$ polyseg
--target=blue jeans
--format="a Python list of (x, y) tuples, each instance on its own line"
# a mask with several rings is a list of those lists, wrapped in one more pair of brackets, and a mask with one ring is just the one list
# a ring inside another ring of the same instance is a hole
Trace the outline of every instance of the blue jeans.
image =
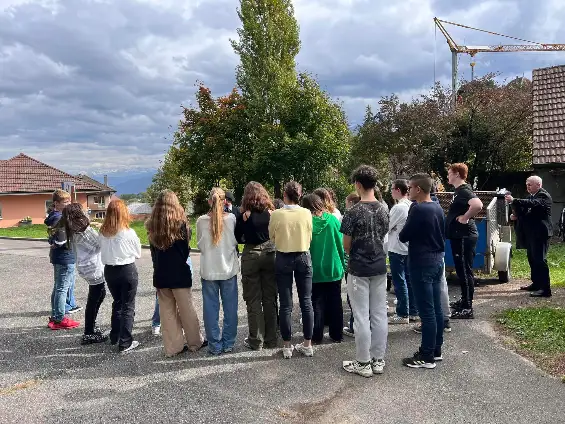
[(434, 362), (433, 357), (441, 352), (441, 347), (443, 343), (443, 338), (444, 318), (441, 301), (442, 290), (441, 287), (441, 274), (443, 271), (443, 262), (439, 261), (422, 266), (417, 266), (410, 263), (410, 272), (412, 284), (422, 323), (422, 340), (420, 350), (423, 357), (427, 360)]
[(414, 299), (413, 291), (410, 279), (410, 274), (408, 266), (408, 256), (395, 253), (389, 251), (389, 261), (395, 293), (397, 298), (396, 313), (399, 317), (418, 316), (418, 309)]
[(67, 294), (65, 309), (65, 313), (69, 313), (69, 311), (77, 306), (76, 301), (74, 294), (75, 283), (73, 280), (73, 284), (70, 287)]
[[(156, 327), (160, 326), (160, 312), (157, 293), (156, 291), (156, 298), (155, 302), (154, 313), (152, 319), (152, 327)], [(188, 264), (190, 268), (191, 274), (192, 276), (193, 269), (191, 257), (189, 256), (187, 260), (187, 264)]]
[[(236, 339), (238, 322), (238, 290), (237, 275), (227, 280), (220, 280), (214, 281), (202, 279), (203, 309), (203, 314), (206, 336), (209, 344), (208, 348), (211, 354), (218, 354), (228, 350), (233, 349)], [(224, 316), (222, 332), (220, 334), (219, 321), (220, 299), (221, 299)]]
[(72, 287), (74, 287), (75, 279), (75, 264), (68, 264), (64, 265), (58, 264), (54, 264), (54, 285), (51, 298), (51, 302), (52, 310), (51, 315), (55, 322), (59, 322), (64, 318), (66, 311), (66, 306), (69, 296), (69, 292)]

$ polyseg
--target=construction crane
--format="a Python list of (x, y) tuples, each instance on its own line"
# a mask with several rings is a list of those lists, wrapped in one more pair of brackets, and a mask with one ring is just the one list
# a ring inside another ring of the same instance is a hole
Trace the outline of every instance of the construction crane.
[[(435, 25), (445, 37), (448, 45), (452, 53), (452, 97), (454, 108), (456, 104), (457, 66), (457, 54), (469, 54), (472, 58), (478, 53), (501, 53), (525, 51), (529, 52), (550, 51), (548, 52), (565, 51), (565, 44), (555, 44), (535, 42), (494, 32), (471, 27), (469, 26), (434, 18)], [(484, 46), (458, 45), (450, 34), (448, 33), (443, 24), (447, 24), (499, 36), (527, 43), (529, 44), (500, 45)], [(473, 80), (475, 62), (471, 62), (472, 78)]]

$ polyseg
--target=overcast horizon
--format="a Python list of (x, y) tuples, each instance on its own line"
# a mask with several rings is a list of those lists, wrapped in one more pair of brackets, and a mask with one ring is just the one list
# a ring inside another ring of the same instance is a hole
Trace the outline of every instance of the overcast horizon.
[[(71, 173), (132, 173), (155, 169), (170, 144), (170, 136), (180, 117), (180, 105), (193, 105), (195, 82), (199, 80), (212, 89), (213, 96), (225, 95), (235, 84), (235, 68), (239, 60), (229, 44), (240, 24), (236, 11), (238, 0), (181, 1), (177, 0), (115, 0), (110, 2), (89, 0), (0, 0), (0, 159), (7, 159), (21, 152)], [(351, 127), (361, 122), (366, 106), (375, 107), (380, 96), (396, 93), (405, 101), (427, 91), (435, 79), (447, 85), (451, 79), (451, 55), (443, 35), (434, 29), (434, 17), (544, 43), (565, 42), (565, 30), (560, 26), (565, 17), (565, 2), (550, 0), (535, 3), (530, 1), (464, 0), (409, 0), (394, 3), (374, 0), (294, 0), (295, 11), (300, 27), (301, 51), (297, 58), (297, 70), (313, 73), (321, 85), (335, 100), (343, 103)], [(499, 72), (502, 78), (531, 77), (532, 69), (565, 63), (565, 53), (523, 53), (479, 54), (476, 59), (475, 75)], [(449, 26), (448, 30), (460, 44), (475, 45), (515, 44), (520, 42)], [(470, 78), (470, 57), (460, 56), (460, 77)]]

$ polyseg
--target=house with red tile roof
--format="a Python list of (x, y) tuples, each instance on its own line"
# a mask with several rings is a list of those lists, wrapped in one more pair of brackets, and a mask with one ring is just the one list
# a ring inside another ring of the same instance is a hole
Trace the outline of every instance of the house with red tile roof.
[(533, 165), (535, 172), (543, 179), (543, 186), (552, 196), (554, 202), (552, 213), (553, 220), (556, 224), (565, 205), (565, 65), (534, 69), (532, 77), (533, 89), (533, 117), (534, 121), (533, 136)]
[(107, 185), (107, 178), (104, 184), (98, 182), (85, 175), (74, 176), (21, 153), (10, 159), (0, 161), (0, 228), (16, 226), (24, 217), (31, 217), (32, 224), (42, 224), (52, 201), (52, 193), (57, 189), (62, 188), (63, 183), (74, 184), (73, 201), (80, 203), (89, 213), (91, 218), (103, 218), (110, 199), (116, 191)]

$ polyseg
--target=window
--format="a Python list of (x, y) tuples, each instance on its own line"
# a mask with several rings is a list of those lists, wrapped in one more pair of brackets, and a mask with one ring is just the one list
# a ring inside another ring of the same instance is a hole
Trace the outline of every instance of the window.
[(98, 219), (103, 219), (105, 218), (105, 214), (107, 213), (104, 212), (98, 212), (95, 214), (95, 218)]
[(93, 203), (98, 205), (102, 207), (104, 207), (105, 203), (105, 197), (103, 196), (94, 196), (93, 199)]

